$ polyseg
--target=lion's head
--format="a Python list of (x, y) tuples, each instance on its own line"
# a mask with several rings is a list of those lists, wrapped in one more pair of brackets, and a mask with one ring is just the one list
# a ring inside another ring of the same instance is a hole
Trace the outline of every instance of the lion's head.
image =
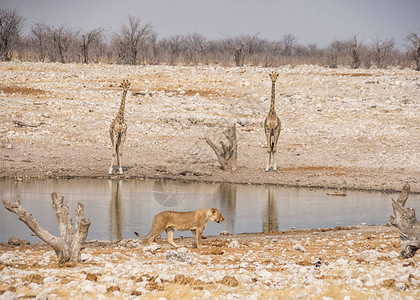
[(215, 222), (220, 224), (220, 223), (224, 221), (224, 218), (221, 213), (217, 208), (212, 208), (211, 211), (212, 215), (211, 220)]

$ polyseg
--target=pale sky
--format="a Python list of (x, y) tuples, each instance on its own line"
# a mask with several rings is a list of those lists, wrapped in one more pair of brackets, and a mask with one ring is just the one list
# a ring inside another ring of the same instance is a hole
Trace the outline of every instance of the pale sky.
[(25, 32), (29, 31), (30, 26), (36, 21), (43, 21), (47, 24), (56, 26), (64, 24), (75, 29), (89, 30), (100, 27), (110, 32), (117, 32), (122, 24), (126, 23), (129, 15), (140, 17), (144, 23), (151, 23), (159, 38), (196, 32), (210, 39), (234, 37), (244, 34), (257, 34), (270, 40), (280, 40), (283, 35), (290, 33), (297, 37), (297, 42), (304, 45), (314, 42), (323, 48), (336, 39), (346, 40), (357, 34), (359, 39), (368, 44), (376, 37), (381, 39), (394, 38), (397, 46), (403, 49), (407, 43), (405, 39), (408, 33), (413, 32), (420, 34), (420, 0), (246, 0), (81, 0), (0, 0), (0, 8), (16, 8), (25, 19)]

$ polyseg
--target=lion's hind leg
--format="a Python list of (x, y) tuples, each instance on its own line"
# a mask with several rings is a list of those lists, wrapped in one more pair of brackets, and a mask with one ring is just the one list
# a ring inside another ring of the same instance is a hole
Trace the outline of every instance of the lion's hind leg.
[(150, 235), (147, 240), (149, 245), (150, 245), (154, 242), (157, 237), (161, 235), (164, 230), (164, 228), (152, 228), (152, 231)]

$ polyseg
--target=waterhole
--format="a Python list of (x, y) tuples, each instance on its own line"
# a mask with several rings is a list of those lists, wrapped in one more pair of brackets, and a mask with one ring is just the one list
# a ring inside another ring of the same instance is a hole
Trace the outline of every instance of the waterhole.
[[(55, 191), (69, 201), (71, 214), (74, 221), (77, 202), (83, 202), (85, 209), (85, 216), (92, 220), (87, 239), (114, 240), (129, 238), (135, 238), (134, 231), (144, 235), (149, 232), (153, 218), (158, 213), (166, 210), (183, 211), (217, 207), (222, 213), (226, 221), (220, 224), (209, 222), (203, 235), (218, 235), (223, 229), (231, 233), (251, 233), (302, 229), (323, 228), (355, 225), (363, 223), (370, 225), (387, 223), (392, 212), (391, 197), (397, 198), (399, 194), (393, 194), (374, 192), (346, 191), (346, 196), (332, 196), (326, 194), (334, 191), (305, 188), (287, 188), (271, 186), (226, 184), (188, 183), (173, 181), (149, 180), (69, 179), (46, 180), (0, 181), (0, 198), (12, 201), (19, 198), (23, 207), (36, 218), (42, 227), (55, 235), (59, 235), (55, 212), (52, 207), (51, 192)], [(23, 222), (19, 221), (16, 215), (6, 210), (2, 205), (0, 209), (0, 241), (7, 241), (11, 235), (34, 242), (39, 241)], [(406, 205), (420, 211), (420, 194), (411, 194)], [(191, 232), (176, 232), (175, 236), (192, 237)]]

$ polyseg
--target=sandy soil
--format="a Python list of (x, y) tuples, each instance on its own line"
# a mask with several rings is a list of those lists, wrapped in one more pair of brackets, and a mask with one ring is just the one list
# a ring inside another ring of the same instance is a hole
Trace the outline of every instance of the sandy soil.
[[(127, 98), (126, 115), (128, 129), (123, 161), (126, 178), (169, 178), (187, 180), (267, 184), (355, 189), (399, 191), (405, 181), (410, 182), (413, 192), (420, 192), (420, 97), (420, 73), (408, 69), (370, 70), (330, 69), (314, 66), (282, 67), (277, 81), (276, 106), (283, 127), (280, 137), (277, 155), (279, 172), (264, 173), (267, 154), (262, 124), (269, 107), (271, 84), (268, 74), (269, 69), (256, 67), (228, 68), (216, 66), (183, 67), (56, 64), (48, 63), (1, 62), (0, 70), (0, 178), (40, 177), (107, 177), (111, 154), (111, 149), (108, 128), (119, 107), (122, 90), (118, 85), (125, 77), (132, 82), (132, 89)], [(216, 142), (223, 138), (222, 132), (226, 125), (237, 122), (239, 143), (238, 172), (230, 173), (221, 171), (214, 154), (203, 138), (209, 137)]]

